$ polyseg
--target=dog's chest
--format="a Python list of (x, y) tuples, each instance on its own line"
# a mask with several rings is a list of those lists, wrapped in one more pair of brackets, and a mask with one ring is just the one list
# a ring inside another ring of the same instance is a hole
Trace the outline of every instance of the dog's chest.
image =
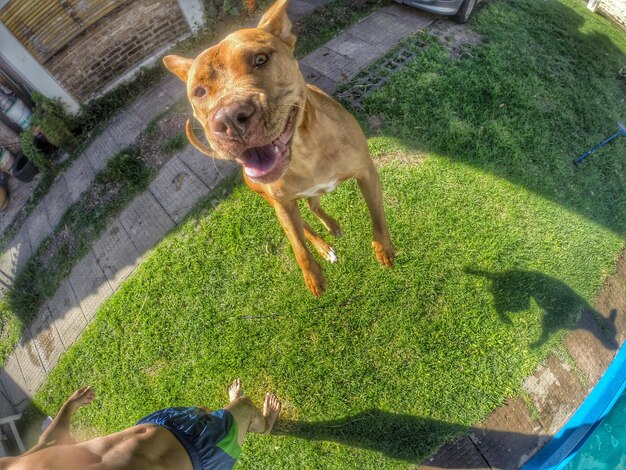
[(325, 183), (321, 183), (313, 186), (303, 191), (298, 192), (296, 196), (299, 198), (306, 198), (313, 197), (333, 191), (339, 183), (338, 178), (333, 180)]

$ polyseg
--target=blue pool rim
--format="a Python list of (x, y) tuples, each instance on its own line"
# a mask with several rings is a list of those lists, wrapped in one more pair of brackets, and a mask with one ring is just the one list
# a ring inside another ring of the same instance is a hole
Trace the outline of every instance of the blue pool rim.
[(523, 466), (521, 470), (535, 470), (562, 469), (576, 454), (589, 436), (601, 422), (614, 405), (626, 387), (626, 343), (624, 343), (613, 360), (596, 385), (571, 418), (555, 436), (528, 462)]

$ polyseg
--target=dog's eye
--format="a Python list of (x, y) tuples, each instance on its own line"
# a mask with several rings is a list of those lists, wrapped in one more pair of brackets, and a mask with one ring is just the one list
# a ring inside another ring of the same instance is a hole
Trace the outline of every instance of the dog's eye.
[(206, 90), (203, 86), (199, 86), (197, 87), (196, 87), (193, 93), (193, 96), (196, 98), (203, 98), (206, 94)]
[(260, 53), (262, 54), (256, 54), (253, 58), (253, 66), (256, 67), (262, 66), (264, 64), (268, 61), (268, 56), (265, 54)]

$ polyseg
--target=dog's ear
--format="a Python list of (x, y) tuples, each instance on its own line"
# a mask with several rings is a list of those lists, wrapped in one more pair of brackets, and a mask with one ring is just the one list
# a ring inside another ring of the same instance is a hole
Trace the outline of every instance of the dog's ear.
[(163, 62), (167, 69), (174, 74), (179, 77), (182, 81), (186, 83), (187, 81), (189, 69), (190, 69), (193, 63), (193, 59), (189, 59), (181, 57), (174, 55), (168, 55), (163, 58)]
[(291, 29), (292, 24), (287, 15), (287, 6), (288, 0), (277, 0), (262, 17), (257, 27), (257, 28), (262, 29), (272, 34), (280, 39), (292, 49), (295, 47), (296, 39), (295, 35), (292, 34)]

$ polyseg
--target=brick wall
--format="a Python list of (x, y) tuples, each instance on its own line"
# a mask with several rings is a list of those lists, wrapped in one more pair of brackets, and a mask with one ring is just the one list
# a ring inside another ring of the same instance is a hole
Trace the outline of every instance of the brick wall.
[(94, 96), (107, 85), (160, 49), (189, 32), (189, 27), (180, 9), (176, 0), (135, 0), (123, 3), (118, 9), (95, 24), (75, 39), (65, 48), (43, 64), (50, 72), (79, 102), (83, 102)]
[(626, 0), (602, 0), (598, 2), (596, 10), (597, 11), (615, 22), (619, 25), (626, 31)]

